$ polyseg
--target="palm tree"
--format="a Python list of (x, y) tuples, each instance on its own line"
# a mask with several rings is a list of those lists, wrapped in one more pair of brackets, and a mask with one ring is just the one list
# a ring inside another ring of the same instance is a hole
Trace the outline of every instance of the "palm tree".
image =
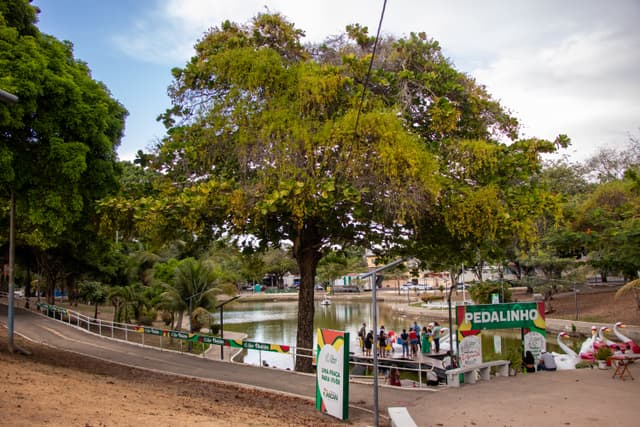
[(108, 293), (107, 298), (114, 307), (114, 322), (127, 322), (132, 318), (139, 319), (140, 311), (140, 306), (144, 299), (137, 284), (125, 286), (115, 286), (110, 289)]
[[(218, 286), (218, 281), (213, 269), (208, 263), (191, 258), (187, 258), (179, 262), (171, 282), (162, 285), (165, 290), (162, 294), (162, 299), (166, 307), (173, 312), (177, 312), (178, 316), (177, 329), (182, 329), (182, 317), (185, 310), (190, 309), (189, 315), (192, 316), (194, 311), (201, 308), (208, 311), (213, 310), (216, 304), (216, 295), (222, 291)], [(189, 318), (189, 331), (193, 333), (193, 319)]]

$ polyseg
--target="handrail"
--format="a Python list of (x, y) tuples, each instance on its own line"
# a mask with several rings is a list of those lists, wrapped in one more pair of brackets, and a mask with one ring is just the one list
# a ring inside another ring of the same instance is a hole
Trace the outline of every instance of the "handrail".
[[(159, 349), (161, 351), (177, 351), (185, 355), (183, 345), (184, 340), (178, 339), (180, 346), (179, 350), (175, 350), (166, 345), (164, 340), (168, 335), (150, 336), (139, 331), (143, 326), (134, 324), (97, 319), (74, 310), (41, 302), (31, 303), (30, 298), (15, 296), (13, 304), (17, 305), (21, 302), (30, 302), (29, 307), (22, 307), (33, 312), (42, 313), (41, 308), (45, 308), (45, 313), (54, 320), (63, 323), (80, 330), (107, 338), (142, 346), (142, 347)], [(302, 357), (315, 359), (315, 350), (287, 345), (294, 364), (297, 357)], [(422, 377), (429, 370), (428, 365), (418, 364), (418, 368), (404, 367), (397, 367), (398, 370), (417, 373), (418, 378), (415, 387), (424, 388)], [(364, 366), (368, 369), (373, 367), (373, 363), (350, 361), (351, 366)], [(215, 344), (205, 343), (202, 353), (202, 358)], [(7, 300), (8, 293), (0, 290), (0, 300)], [(253, 348), (248, 344), (243, 350), (264, 351), (258, 348)], [(393, 367), (384, 363), (379, 367), (384, 370)], [(350, 375), (351, 379), (364, 378), (357, 375)], [(251, 344), (256, 342), (245, 339), (241, 341)], [(165, 330), (161, 330), (168, 332), (180, 332)], [(239, 363), (232, 359), (232, 363)], [(262, 368), (262, 365), (257, 365)]]

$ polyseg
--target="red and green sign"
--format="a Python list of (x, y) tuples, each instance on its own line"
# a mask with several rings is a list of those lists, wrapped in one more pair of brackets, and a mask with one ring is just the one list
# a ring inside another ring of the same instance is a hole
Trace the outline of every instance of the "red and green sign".
[(456, 307), (457, 339), (461, 367), (477, 365), (482, 362), (482, 345), (480, 336), (481, 330), (494, 329), (521, 329), (524, 343), (525, 350), (531, 350), (535, 357), (546, 347), (546, 326), (544, 306), (544, 302), (523, 302), (521, 303), (489, 304), (483, 305), (462, 305)]
[(322, 412), (343, 420), (348, 419), (349, 385), (349, 333), (345, 332), (326, 329), (318, 329), (317, 349), (316, 402), (316, 408)]
[(182, 340), (213, 345), (223, 345), (227, 347), (241, 348), (282, 353), (289, 353), (291, 346), (277, 344), (256, 342), (240, 340), (225, 339), (208, 335), (199, 334), (177, 331), (156, 328), (137, 326), (136, 332), (152, 335), (169, 337)]
[(458, 327), (459, 335), (465, 336), (465, 332), (489, 329), (502, 329), (525, 328), (542, 330), (546, 329), (544, 310), (544, 302), (523, 302), (521, 303), (489, 304), (479, 305), (465, 305), (457, 306), (456, 318)]

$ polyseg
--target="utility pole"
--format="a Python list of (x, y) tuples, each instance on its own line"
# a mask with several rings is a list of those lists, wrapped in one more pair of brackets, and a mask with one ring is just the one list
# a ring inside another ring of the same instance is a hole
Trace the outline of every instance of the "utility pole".
[[(376, 295), (378, 280), (382, 281), (382, 276), (377, 276), (378, 273), (393, 267), (407, 260), (403, 258), (392, 262), (367, 273), (362, 274), (358, 276), (358, 279), (370, 278), (370, 281), (372, 289), (372, 306), (373, 322), (372, 326), (377, 341), (377, 297)], [(375, 345), (374, 343), (373, 360), (373, 382), (374, 420), (374, 426), (379, 427), (379, 416), (378, 409), (379, 411), (378, 392), (378, 362), (377, 351), (375, 351)]]
[[(8, 291), (8, 316), (7, 320), (8, 338), (8, 350), (13, 353), (17, 350), (14, 345), (14, 288), (15, 246), (15, 193), (12, 185), (10, 196), (10, 221), (9, 240)], [(10, 93), (0, 89), (0, 100), (9, 104), (14, 104), (18, 101), (18, 97)], [(24, 352), (24, 350), (19, 351)]]

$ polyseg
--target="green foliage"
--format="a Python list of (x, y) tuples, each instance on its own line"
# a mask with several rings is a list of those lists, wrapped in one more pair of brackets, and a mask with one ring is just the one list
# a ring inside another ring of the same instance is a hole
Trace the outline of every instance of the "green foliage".
[[(116, 190), (115, 151), (123, 132), (126, 109), (114, 99), (103, 84), (92, 79), (90, 69), (85, 63), (74, 58), (72, 44), (39, 32), (35, 24), (38, 9), (25, 0), (1, 0), (0, 5), (0, 87), (17, 95), (20, 100), (14, 105), (0, 104), (0, 202), (5, 206), (11, 193), (15, 194), (17, 217), (16, 241), (19, 248), (38, 255), (39, 267), (47, 279), (47, 286), (52, 289), (59, 277), (66, 277), (70, 284), (85, 272), (100, 280), (109, 278), (114, 272), (113, 265), (116, 261), (111, 246), (112, 235), (105, 241), (96, 235), (95, 206), (96, 200)], [(0, 220), (6, 220), (7, 210), (0, 212)]]
[(523, 357), (520, 350), (516, 348), (510, 348), (505, 354), (505, 359), (509, 361), (510, 363), (509, 367), (517, 373), (522, 371)]
[(162, 284), (164, 291), (161, 295), (161, 306), (172, 312), (178, 312), (180, 320), (183, 312), (189, 309), (191, 317), (190, 322), (191, 328), (204, 325), (204, 314), (214, 310), (216, 303), (216, 295), (221, 293), (219, 272), (209, 263), (191, 258), (187, 258), (177, 263), (172, 279), (167, 283)]
[(601, 346), (596, 352), (595, 356), (596, 360), (606, 360), (613, 355), (613, 352), (610, 347), (606, 346)]
[(442, 301), (446, 298), (444, 297), (446, 296), (442, 295), (422, 294), (420, 297), (423, 302), (427, 303), (435, 301)]
[(501, 302), (511, 302), (511, 292), (509, 283), (491, 282), (474, 283), (469, 289), (469, 293), (476, 304), (491, 304), (491, 295), (496, 294), (500, 295)]
[(97, 319), (98, 311), (98, 306), (106, 301), (108, 293), (106, 286), (99, 282), (93, 281), (81, 281), (78, 288), (80, 298), (87, 303), (95, 306), (94, 318)]

